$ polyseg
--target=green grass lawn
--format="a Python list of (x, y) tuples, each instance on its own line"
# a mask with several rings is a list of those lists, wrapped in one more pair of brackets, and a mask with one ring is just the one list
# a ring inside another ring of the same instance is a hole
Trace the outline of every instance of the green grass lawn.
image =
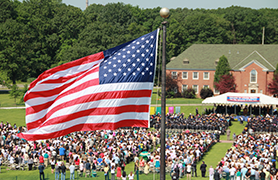
[[(194, 99), (180, 98), (167, 98), (166, 100), (166, 104), (201, 104), (203, 100), (203, 99), (198, 98)], [(151, 100), (151, 104), (155, 105), (156, 104), (161, 104), (161, 98), (162, 97), (158, 96), (156, 87), (154, 87), (153, 90), (152, 98)]]
[(19, 106), (17, 107), (21, 106), (25, 106), (25, 104), (24, 103), (20, 103), (20, 98), (17, 98), (16, 103), (15, 105), (15, 100), (8, 95), (10, 94), (0, 94), (0, 107), (14, 107)]
[[(232, 121), (232, 126), (229, 127), (231, 131), (230, 138), (231, 141), (233, 138), (233, 134), (235, 133), (236, 135), (240, 135), (238, 134), (242, 133), (243, 130), (247, 122), (245, 122), (242, 124), (241, 125), (239, 121)], [(225, 135), (221, 135), (220, 138), (220, 140), (227, 140), (227, 136)]]
[(18, 126), (24, 126), (26, 125), (25, 120), (25, 109), (0, 109), (0, 122), (3, 121), (5, 123), (7, 121), (11, 123), (13, 125), (15, 122), (17, 125)]

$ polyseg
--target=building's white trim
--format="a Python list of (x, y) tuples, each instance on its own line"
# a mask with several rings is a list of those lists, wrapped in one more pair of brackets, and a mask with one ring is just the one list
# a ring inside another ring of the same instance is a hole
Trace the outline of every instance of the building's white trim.
[(249, 66), (254, 63), (263, 69), (263, 71), (268, 71), (269, 69), (264, 66), (256, 60), (253, 60), (251, 61), (239, 69), (241, 71), (245, 71), (245, 68)]
[[(245, 60), (252, 55), (252, 54), (257, 53), (258, 57), (259, 56), (265, 61), (274, 69), (276, 68), (268, 61), (259, 53), (255, 50), (251, 53), (236, 65), (231, 69), (237, 69), (235, 68), (239, 65)], [(262, 65), (261, 65), (262, 64), (257, 61), (258, 65), (259, 64), (264, 67), (264, 69), (263, 67), (264, 71), (269, 70), (267, 68)], [(242, 68), (239, 69), (242, 70)], [(249, 64), (248, 62), (247, 64)]]

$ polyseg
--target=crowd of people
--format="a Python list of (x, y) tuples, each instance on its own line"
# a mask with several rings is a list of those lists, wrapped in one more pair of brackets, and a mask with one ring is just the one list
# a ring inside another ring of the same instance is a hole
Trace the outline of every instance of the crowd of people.
[[(66, 169), (70, 171), (71, 179), (74, 178), (74, 172), (81, 176), (96, 176), (97, 173), (101, 172), (105, 173), (105, 177), (111, 176), (117, 178), (124, 175), (129, 176), (136, 175), (136, 172), (147, 174), (151, 172), (159, 172), (160, 166), (160, 131), (155, 129), (135, 128), (123, 128), (113, 131), (107, 130), (103, 130), (87, 132), (75, 132), (65, 136), (53, 139), (32, 142), (28, 142), (23, 139), (18, 138), (15, 134), (27, 130), (23, 127), (18, 127), (7, 122), (5, 123), (1, 122), (0, 127), (1, 131), (0, 142), (0, 164), (10, 170), (22, 169), (29, 170), (39, 169), (40, 173), (43, 174), (42, 163), (46, 169), (50, 165), (53, 174), (55, 174), (55, 179), (65, 178)], [(190, 167), (193, 171), (191, 173), (196, 172), (196, 163), (215, 141), (216, 137), (213, 132), (209, 133), (204, 131), (195, 133), (191, 132), (186, 132), (184, 128), (182, 132), (177, 133), (167, 134), (166, 147), (166, 171), (170, 173), (174, 176), (180, 177), (186, 175), (186, 168)], [(125, 166), (132, 161), (134, 161), (134, 171), (126, 174)], [(145, 157), (140, 156), (142, 152), (148, 152)]]
[(210, 168), (209, 172), (210, 180), (214, 179), (217, 180), (222, 177), (227, 179), (238, 180), (242, 180), (246, 179), (251, 180), (273, 180), (278, 178), (278, 172), (276, 168), (276, 163), (278, 147), (277, 143), (278, 141), (278, 136), (266, 133), (264, 134), (254, 134), (245, 133), (238, 135), (232, 147), (226, 152), (225, 157), (221, 159), (216, 169)]
[[(25, 127), (18, 127), (9, 123), (0, 122), (0, 173), (2, 165), (9, 170), (14, 170), (18, 169), (31, 170), (38, 169), (43, 180), (44, 178), (43, 169), (50, 166), (52, 174), (55, 174), (55, 179), (65, 179), (66, 172), (69, 171), (70, 179), (74, 179), (76, 175), (81, 176), (96, 176), (100, 173), (104, 173), (105, 179), (133, 179), (140, 174), (158, 173), (160, 169), (160, 115), (151, 115), (151, 125), (155, 128), (121, 128), (113, 131), (109, 130), (104, 130), (81, 132), (75, 132), (59, 138), (32, 142), (28, 142), (15, 136), (19, 132), (26, 131)], [(166, 145), (165, 158), (166, 172), (171, 174), (172, 179), (178, 179), (185, 176), (189, 179), (193, 176), (197, 176), (197, 169), (196, 164), (208, 150), (219, 138), (219, 132), (224, 133), (229, 127), (232, 117), (218, 114), (202, 115), (194, 115), (190, 114), (187, 118), (182, 114), (167, 114), (166, 121), (166, 127), (180, 130), (178, 131), (166, 134)], [(250, 133), (250, 129), (255, 129), (257, 124), (262, 129), (272, 129), (267, 127), (276, 126), (278, 120), (273, 117), (263, 117), (257, 116), (249, 119), (244, 132), (235, 138), (234, 145), (227, 153), (218, 165), (216, 169), (209, 168), (209, 175), (211, 179), (215, 179), (223, 177), (231, 177), (235, 179), (240, 179), (237, 177), (249, 177), (249, 170), (251, 180), (255, 172), (256, 177), (264, 177), (277, 176), (275, 165), (278, 137), (268, 134), (258, 134)], [(134, 162), (134, 171), (126, 173), (125, 166), (132, 161)], [(204, 162), (200, 167), (203, 176), (205, 175), (207, 167)]]
[[(170, 132), (175, 131), (173, 132), (178, 132), (182, 130), (187, 129), (195, 131), (220, 131), (222, 135), (223, 134), (224, 134), (231, 123), (231, 122), (234, 118), (228, 115), (227, 116), (220, 114), (215, 114), (215, 113), (207, 115), (201, 115), (197, 114), (195, 115), (191, 114), (187, 117), (185, 117), (183, 113), (181, 114), (167, 114), (166, 116), (165, 123), (166, 129), (170, 130)], [(150, 119), (150, 126), (155, 128), (155, 129), (159, 130), (161, 122), (161, 116), (162, 115), (158, 114), (156, 115), (152, 115)]]
[(278, 132), (277, 124), (278, 126), (277, 117), (275, 116), (269, 116), (268, 113), (265, 117), (261, 116), (256, 116), (248, 118), (248, 121), (244, 129), (245, 132), (252, 133), (257, 133), (261, 132), (270, 133), (274, 133)]

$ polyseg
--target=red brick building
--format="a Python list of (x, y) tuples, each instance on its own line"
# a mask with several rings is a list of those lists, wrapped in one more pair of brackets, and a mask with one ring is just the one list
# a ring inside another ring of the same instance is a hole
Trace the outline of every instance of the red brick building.
[(270, 95), (268, 91), (268, 84), (272, 80), (274, 71), (278, 62), (278, 45), (237, 45), (203, 44), (194, 44), (178, 56), (174, 58), (167, 64), (166, 73), (178, 81), (179, 91), (181, 92), (189, 87), (194, 88), (199, 98), (200, 90), (204, 87), (210, 87), (214, 92), (214, 94), (220, 94), (213, 88), (214, 75), (216, 67), (220, 57), (224, 55), (227, 57), (234, 76), (237, 87), (237, 91), (241, 93), (262, 93), (268, 95)]

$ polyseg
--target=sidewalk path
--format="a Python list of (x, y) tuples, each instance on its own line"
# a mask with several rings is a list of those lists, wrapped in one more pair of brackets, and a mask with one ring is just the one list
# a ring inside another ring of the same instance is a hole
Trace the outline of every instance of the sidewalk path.
[(25, 106), (21, 106), (23, 107), (0, 107), (0, 109), (25, 109)]

